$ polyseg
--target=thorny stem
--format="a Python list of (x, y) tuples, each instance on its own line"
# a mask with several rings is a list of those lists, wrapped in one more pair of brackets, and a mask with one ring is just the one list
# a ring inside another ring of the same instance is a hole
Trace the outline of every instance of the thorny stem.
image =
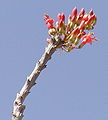
[(62, 44), (62, 40), (57, 36), (53, 38), (51, 38), (53, 42), (49, 44), (48, 45), (46, 48), (44, 53), (39, 61), (37, 62), (35, 67), (33, 71), (30, 75), (31, 76), (28, 76), (26, 81), (25, 82), (25, 83), (19, 93), (18, 92), (15, 101), (14, 99), (13, 107), (12, 116), (12, 120), (22, 120), (24, 116), (23, 113), (25, 109), (25, 105), (23, 105), (23, 103), (25, 99), (30, 92), (30, 89), (36, 84), (36, 80), (40, 74), (43, 69), (46, 68), (46, 63), (50, 60), (52, 55), (56, 50), (56, 48)]

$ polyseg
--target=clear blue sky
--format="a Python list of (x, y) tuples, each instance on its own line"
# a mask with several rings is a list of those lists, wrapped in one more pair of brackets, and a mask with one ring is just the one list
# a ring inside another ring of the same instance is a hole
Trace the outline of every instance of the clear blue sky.
[(20, 90), (26, 79), (33, 69), (36, 61), (40, 58), (44, 50), (44, 48), (47, 44), (45, 39), (48, 37), (47, 30), (46, 26), (44, 25), (43, 16), (44, 13), (48, 13), (51, 17), (56, 18), (57, 13), (64, 12), (68, 16), (71, 12), (72, 9), (76, 6), (80, 10), (83, 6), (87, 12), (88, 12), (92, 7), (98, 18), (98, 22), (94, 29), (95, 35), (101, 40), (91, 45), (86, 45), (83, 49), (79, 50), (75, 50), (69, 53), (58, 51), (53, 55), (52, 59), (48, 63), (47, 69), (43, 70), (40, 76), (37, 81), (37, 85), (31, 89), (31, 94), (27, 98), (25, 102), (27, 106), (26, 108), (24, 120), (88, 120), (108, 120), (108, 12), (108, 4), (107, 0), (44, 0), (0, 0), (0, 120), (7, 120), (11, 119), (11, 114), (13, 101), (16, 97), (16, 93)]

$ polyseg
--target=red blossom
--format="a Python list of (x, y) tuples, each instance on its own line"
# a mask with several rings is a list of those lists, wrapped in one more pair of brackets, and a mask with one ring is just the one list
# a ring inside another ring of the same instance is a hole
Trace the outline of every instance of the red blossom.
[(75, 7), (72, 11), (72, 17), (71, 21), (75, 21), (75, 20), (77, 16), (77, 8)]
[(77, 8), (75, 7), (72, 11), (72, 16), (77, 16)]
[(64, 25), (65, 20), (65, 16), (64, 13), (59, 14), (61, 13), (59, 13), (57, 16), (58, 19), (58, 23), (59, 27), (63, 27)]
[(47, 24), (47, 28), (50, 29), (55, 27), (53, 25), (54, 21), (52, 18), (50, 18), (48, 14), (45, 14), (44, 16), (45, 24)]
[(79, 13), (78, 16), (83, 17), (85, 13), (85, 12), (84, 8), (82, 8)]
[(47, 24), (47, 28), (50, 29), (55, 27), (53, 25), (54, 21), (54, 20), (48, 17), (50, 16), (46, 15), (45, 18), (46, 16), (45, 20), (45, 24)]
[[(79, 48), (79, 49), (83, 47), (85, 44), (89, 43), (91, 44), (93, 40), (97, 40), (96, 37), (92, 36), (95, 34), (93, 33), (86, 34), (87, 30), (91, 30), (93, 29), (95, 24), (96, 24), (97, 18), (97, 17), (94, 13), (92, 9), (90, 10), (88, 14), (86, 13), (85, 12), (84, 8), (82, 8), (78, 14), (77, 16), (77, 9), (76, 7), (72, 10), (72, 14), (68, 17), (68, 22), (66, 25), (65, 21), (65, 17), (64, 13), (59, 13), (57, 16), (58, 21), (54, 25), (54, 21), (53, 19), (49, 17), (50, 16), (46, 14), (44, 15), (45, 23), (47, 26), (49, 35), (51, 36), (49, 37), (54, 37), (59, 35), (61, 39), (62, 38), (63, 38), (62, 40), (63, 44), (59, 47), (60, 49), (60, 47), (65, 49), (65, 51), (69, 52), (75, 48)], [(47, 39), (48, 44), (53, 43), (52, 39)]]
[(88, 25), (95, 20), (96, 20), (96, 15), (94, 14), (91, 16), (90, 17), (86, 23), (86, 25)]
[(92, 8), (89, 13), (90, 16), (94, 14)]
[(86, 25), (89, 25), (95, 18), (95, 16), (93, 15), (89, 17), (87, 14), (85, 14), (82, 19), (79, 25), (79, 29), (82, 30), (80, 29), (84, 30)]
[(50, 18), (48, 19), (47, 19), (45, 23), (48, 24), (48, 23), (53, 24), (54, 22), (54, 20)]
[(59, 13), (57, 16), (58, 20), (61, 21), (65, 21), (65, 17), (64, 13), (59, 14), (61, 13)]
[(96, 37), (90, 37), (95, 33), (89, 33), (88, 35), (84, 35), (81, 39), (83, 40), (82, 43), (83, 44), (92, 43), (92, 40), (96, 40)]

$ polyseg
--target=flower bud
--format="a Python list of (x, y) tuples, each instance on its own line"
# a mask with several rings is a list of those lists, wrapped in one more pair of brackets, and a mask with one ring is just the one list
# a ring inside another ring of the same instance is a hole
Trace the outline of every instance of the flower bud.
[(63, 21), (65, 21), (65, 16), (63, 12), (61, 15), (62, 22)]
[(75, 7), (72, 11), (72, 16), (77, 16), (77, 8)]
[(93, 15), (91, 16), (90, 17), (86, 23), (84, 24), (89, 25), (93, 20)]
[(85, 13), (85, 12), (84, 8), (82, 8), (78, 15), (78, 16), (83, 17)]
[(91, 16), (94, 14), (92, 8), (89, 13), (90, 17)]
[(93, 33), (89, 33), (88, 35), (84, 35), (81, 39), (82, 39), (82, 44), (85, 44), (90, 43), (91, 45), (92, 41), (92, 40), (96, 40), (96, 37), (93, 37), (91, 36), (95, 34)]
[(60, 14), (60, 12), (57, 16), (58, 20), (61, 21), (65, 21), (65, 17), (64, 13)]

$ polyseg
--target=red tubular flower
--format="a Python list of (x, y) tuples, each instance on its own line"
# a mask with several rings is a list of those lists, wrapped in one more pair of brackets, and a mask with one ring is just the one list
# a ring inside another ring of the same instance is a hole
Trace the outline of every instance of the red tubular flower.
[[(90, 30), (94, 29), (94, 25), (96, 24), (97, 18), (92, 9), (90, 10), (88, 14), (85, 13), (85, 9), (83, 8), (81, 9), (79, 13), (77, 13), (77, 9), (76, 7), (72, 10), (71, 14), (68, 18), (68, 22), (66, 25), (65, 21), (65, 17), (64, 13), (59, 13), (57, 16), (58, 21), (54, 25), (54, 21), (53, 19), (48, 16), (50, 15), (45, 14), (44, 16), (45, 22), (48, 28), (48, 33), (50, 37), (54, 37), (59, 36), (62, 40), (63, 44), (62, 44), (57, 48), (63, 48), (66, 50), (64, 51), (70, 52), (72, 49), (77, 48), (82, 48), (85, 44), (89, 43), (91, 44), (93, 40), (98, 40), (95, 38), (97, 37), (91, 36), (95, 34), (92, 33), (86, 34), (86, 30)], [(51, 39), (47, 39), (47, 41), (49, 44), (53, 42), (52, 41)]]
[(91, 17), (90, 15), (90, 17), (86, 23), (86, 25), (88, 25), (96, 19), (96, 17), (94, 13)]
[(85, 44), (90, 43), (91, 45), (93, 40), (97, 40), (97, 38), (95, 37), (90, 37), (95, 33), (90, 33), (87, 35), (85, 35), (81, 38), (82, 40), (81, 44), (77, 47), (78, 49), (82, 48)]
[(47, 19), (45, 23), (48, 24), (48, 23), (53, 24), (54, 22), (54, 20), (50, 18), (48, 19)]
[(57, 16), (57, 17), (59, 21), (63, 21), (64, 22), (65, 21), (65, 17), (64, 13), (59, 14), (61, 13), (59, 13)]
[(47, 25), (48, 29), (54, 28), (53, 24), (54, 22), (54, 20), (48, 17), (47, 18), (45, 22)]
[(83, 40), (82, 43), (83, 44), (92, 43), (92, 40), (96, 40), (96, 37), (90, 37), (95, 33), (89, 33), (88, 35), (84, 35), (81, 39)]
[(71, 20), (72, 22), (75, 21), (75, 20), (77, 16), (77, 8), (75, 7), (72, 11), (72, 19)]
[(72, 11), (72, 16), (77, 16), (77, 8), (75, 7)]
[(92, 8), (89, 13), (90, 16), (94, 14)]
[(89, 25), (93, 20), (93, 16), (90, 16), (90, 17), (86, 23), (86, 25)]
[(61, 13), (59, 13), (57, 16), (58, 19), (58, 23), (59, 27), (63, 27), (64, 25), (65, 20), (65, 16), (64, 13), (59, 14)]
[(77, 24), (79, 25), (82, 20), (83, 16), (84, 16), (85, 12), (84, 8), (82, 8), (79, 13), (77, 17)]
[(47, 23), (47, 28), (50, 29), (54, 28), (53, 24), (49, 23)]
[(45, 14), (44, 16), (45, 24), (47, 24), (47, 28), (50, 29), (55, 27), (53, 25), (54, 21), (54, 20), (50, 18), (48, 14)]
[(85, 14), (82, 19), (80, 24), (79, 27), (80, 31), (81, 29), (84, 30), (85, 28), (85, 24), (86, 26), (85, 22), (88, 21), (88, 15)]
[(85, 12), (84, 8), (82, 8), (79, 13), (78, 16), (83, 17), (85, 13)]

